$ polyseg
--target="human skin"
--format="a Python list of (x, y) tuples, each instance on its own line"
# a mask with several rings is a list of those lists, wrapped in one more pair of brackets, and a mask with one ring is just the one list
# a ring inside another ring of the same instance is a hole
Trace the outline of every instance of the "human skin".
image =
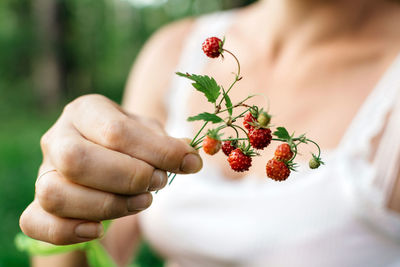
[[(238, 12), (235, 21), (226, 34), (228, 48), (235, 52), (241, 60), (244, 79), (240, 82), (240, 90), (232, 91), (231, 99), (240, 99), (251, 93), (268, 95), (271, 113), (280, 115), (274, 117), (275, 122), (297, 132), (307, 132), (308, 136), (316, 139), (324, 150), (335, 149), (358, 109), (381, 76), (399, 52), (400, 42), (400, 6), (394, 2), (366, 0), (341, 1), (311, 0), (306, 1), (292, 0), (271, 0), (259, 2)], [(128, 80), (123, 106), (124, 110), (141, 117), (146, 116), (156, 119), (163, 125), (167, 119), (166, 110), (163, 104), (170, 80), (178, 62), (185, 38), (192, 29), (193, 21), (187, 20), (166, 27), (155, 35), (145, 47), (138, 59)], [(131, 216), (115, 220), (103, 241), (104, 246), (122, 267), (132, 258), (140, 230), (136, 223), (137, 216)], [(226, 84), (233, 79), (230, 70), (234, 63), (227, 56), (223, 64), (218, 60), (211, 60), (205, 69), (205, 73), (210, 73), (222, 84)], [(400, 213), (400, 182), (396, 182), (389, 206)], [(189, 111), (194, 114), (207, 109), (207, 104), (197, 99), (194, 94), (188, 106), (193, 108)], [(60, 261), (60, 256), (33, 259), (37, 266), (51, 266)], [(267, 155), (261, 159), (255, 159), (254, 165), (264, 166)], [(226, 166), (225, 158), (217, 155), (213, 159)], [(62, 256), (64, 261), (66, 257), (75, 260), (83, 256), (75, 254)], [(335, 121), (330, 125), (320, 126), (323, 121)], [(255, 104), (265, 105), (264, 99), (256, 100)], [(169, 51), (165, 53), (165, 43), (169, 43)], [(266, 27), (253, 27), (257, 23)], [(157, 73), (157, 79), (152, 78), (153, 73)], [(235, 175), (226, 171), (227, 176)]]

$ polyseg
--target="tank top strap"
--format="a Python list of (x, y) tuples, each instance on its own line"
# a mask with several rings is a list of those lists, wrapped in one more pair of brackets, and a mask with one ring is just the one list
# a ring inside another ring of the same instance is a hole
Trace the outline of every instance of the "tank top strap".
[[(185, 41), (179, 62), (177, 66), (177, 71), (192, 73), (202, 73), (206, 64), (209, 59), (201, 52), (201, 46), (206, 38), (214, 36), (221, 38), (224, 36), (226, 31), (231, 24), (235, 13), (235, 10), (228, 11), (210, 14), (200, 17), (196, 21), (191, 32), (187, 37)], [(166, 125), (166, 129), (169, 134), (176, 137), (186, 137), (191, 135), (189, 124), (185, 123), (188, 116), (186, 106), (191, 92), (187, 80), (175, 75), (172, 79), (169, 91), (165, 100), (165, 107), (167, 107), (168, 115), (168, 120)]]
[[(341, 165), (336, 166), (346, 180), (348, 191), (355, 204), (356, 212), (372, 226), (391, 237), (400, 240), (400, 215), (390, 211), (387, 206), (389, 200), (400, 169), (400, 137), (399, 133), (400, 109), (400, 53), (363, 104), (344, 137), (338, 150)], [(379, 136), (377, 147), (373, 149), (372, 138)]]
[(353, 156), (370, 158), (372, 153), (371, 140), (380, 133), (385, 125), (385, 119), (387, 115), (393, 108), (400, 95), (400, 52), (391, 65), (376, 85), (363, 104), (354, 118), (342, 139), (339, 145), (339, 150), (345, 154)]
[[(382, 206), (386, 206), (390, 199), (392, 191), (395, 186), (395, 182), (399, 174), (400, 166), (400, 134), (399, 130), (400, 114), (400, 100), (398, 96), (391, 111), (382, 135), (373, 160), (373, 166), (375, 170), (375, 174), (370, 182), (373, 187), (380, 192), (380, 197), (379, 201)], [(396, 87), (400, 89), (400, 80)]]

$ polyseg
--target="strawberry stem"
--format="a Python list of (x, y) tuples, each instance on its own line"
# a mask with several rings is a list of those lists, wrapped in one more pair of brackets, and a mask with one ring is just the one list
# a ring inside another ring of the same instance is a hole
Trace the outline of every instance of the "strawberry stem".
[(236, 137), (239, 138), (239, 133), (236, 128), (231, 125), (230, 126), (233, 130), (234, 128), (234, 130), (236, 133)]
[(234, 141), (237, 140), (235, 141), (245, 140), (249, 140), (246, 138), (229, 138), (227, 139), (223, 139), (220, 141)]
[(239, 115), (233, 118), (232, 117), (232, 121), (234, 121), (238, 119), (239, 118), (243, 117), (244, 114), (248, 112), (251, 108), (249, 108), (247, 109)]
[[(253, 97), (255, 96), (253, 95), (246, 97), (245, 99), (236, 104), (232, 106), (232, 109), (239, 107), (244, 107), (248, 108), (249, 106), (245, 104), (244, 103), (244, 102)], [(218, 114), (229, 110), (227, 109), (222, 109), (224, 110), (220, 110), (215, 114)]]
[(231, 52), (229, 50), (223, 49), (224, 52), (226, 52), (232, 56), (235, 60), (238, 66), (238, 70), (234, 81), (230, 86), (226, 92), (224, 92), (223, 96), (220, 101), (218, 105), (216, 106), (220, 106), (223, 100), (224, 100), (226, 95), (228, 95), (228, 94), (235, 84), (241, 79), (240, 74), (241, 69), (240, 67), (240, 63), (237, 57)]
[[(175, 173), (174, 173), (169, 183), (170, 186), (171, 184), (175, 178), (177, 174)], [(170, 172), (170, 174), (171, 174), (171, 173)]]
[(190, 144), (193, 148), (194, 147), (194, 143), (196, 139), (208, 123), (208, 121), (206, 121), (201, 128), (197, 133), (195, 136), (192, 140)]
[(321, 150), (318, 144), (314, 141), (309, 139), (304, 139), (307, 141), (312, 143), (317, 147), (318, 151), (318, 157), (317, 158), (319, 159), (321, 154)]
[(237, 125), (232, 125), (232, 127), (238, 128), (243, 131), (246, 135), (247, 136), (247, 140), (249, 140), (249, 137), (247, 131), (245, 130), (241, 127)]
[(238, 67), (238, 73), (237, 71), (236, 81), (240, 80), (240, 72), (241, 70), (240, 63), (237, 57), (230, 51), (226, 49), (223, 49), (223, 51), (228, 53), (234, 58), (237, 63)]

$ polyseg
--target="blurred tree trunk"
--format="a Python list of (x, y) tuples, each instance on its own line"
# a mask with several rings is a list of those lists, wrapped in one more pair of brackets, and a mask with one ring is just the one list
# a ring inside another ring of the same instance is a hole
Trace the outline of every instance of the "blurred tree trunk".
[(58, 0), (33, 0), (33, 14), (35, 25), (38, 47), (38, 53), (33, 65), (33, 73), (35, 88), (41, 103), (44, 108), (55, 107), (59, 102), (63, 93), (64, 77), (62, 62), (58, 52), (61, 41), (62, 33), (62, 29), (60, 21), (58, 18), (60, 13), (60, 5)]

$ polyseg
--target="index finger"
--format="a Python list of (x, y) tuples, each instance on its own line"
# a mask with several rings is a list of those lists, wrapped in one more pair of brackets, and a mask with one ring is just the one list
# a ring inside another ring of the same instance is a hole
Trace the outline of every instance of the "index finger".
[(161, 131), (157, 131), (153, 128), (148, 127), (140, 121), (126, 115), (117, 108), (114, 103), (102, 96), (84, 96), (73, 102), (66, 107), (67, 114), (75, 127), (86, 139), (108, 148), (131, 156), (144, 161), (159, 169), (177, 173), (193, 173), (199, 171), (202, 166), (202, 161), (196, 150), (192, 147), (184, 139), (177, 139), (166, 135)]

